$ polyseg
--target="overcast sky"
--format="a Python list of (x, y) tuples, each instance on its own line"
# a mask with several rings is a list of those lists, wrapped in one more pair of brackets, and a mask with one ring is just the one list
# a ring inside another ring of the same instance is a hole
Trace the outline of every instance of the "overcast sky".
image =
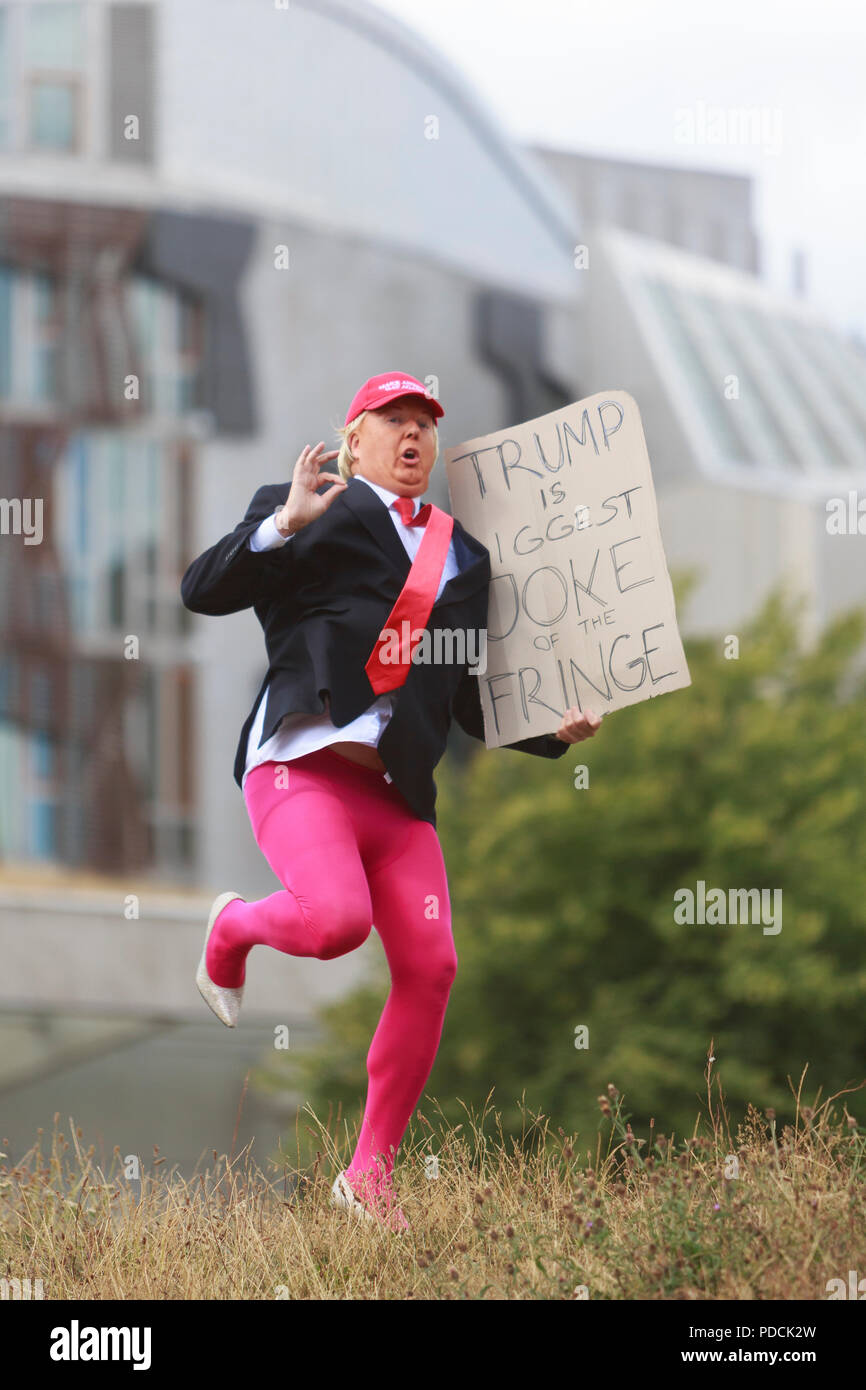
[[(807, 298), (842, 328), (866, 336), (866, 193), (866, 3), (861, 0), (731, 0), (705, 8), (691, 0), (596, 0), (396, 0), (373, 0), (424, 36), (461, 71), (479, 96), (516, 140), (655, 162), (749, 173), (755, 178), (755, 219), (767, 281), (788, 288), (792, 248), (802, 246), (807, 258)], [(685, 143), (678, 137), (677, 112), (689, 111), (697, 121), (712, 108), (722, 108), (726, 118), (718, 128), (736, 138), (738, 110), (760, 107), (763, 143)]]

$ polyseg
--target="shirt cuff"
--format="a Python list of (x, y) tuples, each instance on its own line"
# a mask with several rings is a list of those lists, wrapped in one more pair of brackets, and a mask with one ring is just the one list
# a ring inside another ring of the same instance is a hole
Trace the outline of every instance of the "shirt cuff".
[(265, 518), (260, 524), (256, 531), (249, 536), (249, 548), (255, 552), (282, 547), (290, 538), (282, 535), (277, 528), (275, 518), (276, 512), (270, 516)]

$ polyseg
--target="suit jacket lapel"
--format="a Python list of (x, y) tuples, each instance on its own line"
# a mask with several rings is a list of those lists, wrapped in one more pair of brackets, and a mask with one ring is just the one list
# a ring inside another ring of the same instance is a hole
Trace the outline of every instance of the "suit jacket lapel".
[[(382, 551), (397, 568), (403, 583), (408, 575), (411, 565), (408, 553), (399, 538), (387, 508), (377, 494), (360, 479), (351, 478), (343, 495), (345, 501), (374, 538)], [(460, 571), (447, 582), (433, 607), (444, 601), (456, 601), (477, 590), (489, 580), (489, 553), (455, 519), (452, 538)]]
[(404, 581), (409, 572), (411, 564), (408, 554), (397, 534), (387, 508), (376, 493), (360, 479), (352, 478), (348, 482), (343, 495), (346, 503), (372, 535), (378, 546), (396, 566)]
[(488, 584), (490, 576), (489, 555), (486, 549), (469, 534), (455, 518), (452, 539), (455, 550), (455, 556), (460, 566), (459, 572), (445, 584), (439, 597), (434, 604), (434, 610), (438, 604), (446, 601), (451, 602), (460, 600)]

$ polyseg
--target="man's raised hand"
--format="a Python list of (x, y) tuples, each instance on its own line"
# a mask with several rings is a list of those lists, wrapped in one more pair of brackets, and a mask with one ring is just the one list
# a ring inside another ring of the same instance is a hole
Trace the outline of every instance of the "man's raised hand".
[[(295, 464), (290, 490), (286, 503), (275, 515), (277, 529), (285, 536), (291, 535), (319, 517), (347, 487), (347, 482), (337, 474), (319, 472), (325, 462), (337, 457), (339, 450), (321, 452), (324, 446), (324, 440), (314, 446), (305, 446)], [(319, 495), (316, 490), (327, 482), (330, 486), (325, 494)]]

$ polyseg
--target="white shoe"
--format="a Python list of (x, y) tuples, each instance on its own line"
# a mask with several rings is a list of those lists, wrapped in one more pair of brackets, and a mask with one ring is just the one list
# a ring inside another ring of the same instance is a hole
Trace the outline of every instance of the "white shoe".
[(218, 896), (212, 905), (203, 949), (196, 975), (196, 983), (202, 996), (215, 1015), (228, 1027), (236, 1027), (244, 990), (244, 985), (237, 988), (220, 987), (211, 980), (206, 970), (206, 951), (211, 932), (218, 916), (229, 902), (242, 896), (233, 892), (227, 892)]
[(361, 1219), (365, 1219), (372, 1222), (376, 1220), (372, 1212), (356, 1199), (352, 1189), (345, 1176), (345, 1172), (341, 1171), (336, 1178), (331, 1191), (330, 1206), (351, 1210)]
[(380, 1216), (356, 1198), (343, 1170), (337, 1176), (332, 1188), (330, 1202), (331, 1206), (352, 1211), (358, 1218), (387, 1226), (397, 1234), (402, 1234), (409, 1229), (409, 1224), (399, 1207), (386, 1216)]

